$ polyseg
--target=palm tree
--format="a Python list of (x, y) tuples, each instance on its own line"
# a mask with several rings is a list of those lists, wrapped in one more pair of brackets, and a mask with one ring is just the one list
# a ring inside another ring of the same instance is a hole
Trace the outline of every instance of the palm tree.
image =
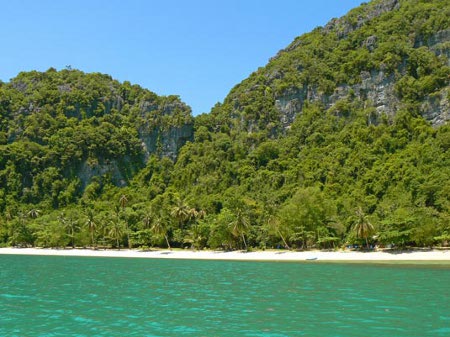
[(162, 216), (158, 216), (160, 217), (157, 217), (153, 224), (151, 228), (152, 233), (158, 236), (164, 236), (165, 239), (168, 247), (170, 250), (171, 248), (167, 235), (168, 231), (167, 223), (163, 217)]
[(120, 249), (120, 241), (122, 238), (124, 233), (124, 229), (122, 224), (119, 218), (118, 217), (110, 221), (108, 234), (112, 239), (116, 241), (116, 245), (119, 251)]
[(369, 249), (368, 239), (369, 235), (373, 233), (374, 229), (373, 225), (370, 222), (367, 217), (364, 213), (361, 207), (360, 206), (356, 212), (356, 214), (357, 218), (353, 227), (353, 230), (358, 238), (360, 238), (365, 239), (366, 243), (367, 249)]
[(34, 219), (38, 217), (41, 212), (40, 210), (36, 209), (35, 210), (34, 208), (30, 210), (27, 214), (29, 217)]
[(91, 240), (91, 244), (93, 247), (96, 246), (94, 238), (95, 237), (95, 233), (97, 229), (98, 225), (93, 212), (92, 209), (88, 209), (87, 212), (87, 219), (85, 223), (85, 225), (88, 229), (90, 233)]
[[(119, 203), (123, 213), (123, 211), (124, 211), (128, 202), (128, 197), (126, 196), (128, 195), (122, 194), (119, 199)], [(130, 236), (128, 223), (125, 219), (126, 232), (127, 238), (127, 245), (129, 249), (130, 247)]]
[(282, 240), (286, 249), (290, 250), (290, 248), (283, 234), (282, 233), (281, 223), (279, 219), (275, 216), (273, 215), (269, 215), (267, 219), (267, 224), (270, 230), (274, 231)]
[(6, 222), (10, 221), (14, 218), (14, 214), (12, 210), (8, 208), (7, 210), (6, 208), (5, 215)]
[(199, 212), (194, 208), (190, 208), (187, 212), (187, 220), (190, 222), (195, 222), (196, 220), (199, 216)]
[(128, 202), (128, 199), (126, 195), (124, 194), (122, 194), (119, 199), (119, 203), (122, 209), (123, 210), (126, 206)]
[(75, 220), (71, 215), (67, 219), (64, 214), (65, 213), (61, 213), (58, 219), (63, 226), (65, 228), (70, 239), (72, 248), (75, 248), (75, 244), (74, 240), (75, 236), (75, 232), (79, 229), (78, 222), (79, 221)]
[(173, 208), (171, 212), (171, 216), (172, 216), (176, 219), (178, 223), (180, 228), (182, 228), (185, 221), (189, 219), (190, 215), (190, 208), (182, 199), (178, 199), (176, 204)]
[(204, 219), (206, 215), (206, 211), (202, 209), (201, 210), (197, 212), (197, 217), (200, 219)]
[(144, 228), (146, 229), (150, 228), (151, 225), (153, 220), (153, 217), (150, 211), (147, 211), (147, 212), (144, 216), (142, 220), (143, 224), (144, 224)]
[(249, 221), (247, 217), (243, 212), (241, 209), (238, 209), (236, 213), (236, 218), (229, 225), (231, 228), (231, 233), (236, 237), (241, 237), (243, 241), (245, 248), (245, 250), (248, 250), (247, 244), (245, 239), (245, 235), (248, 231), (250, 227)]

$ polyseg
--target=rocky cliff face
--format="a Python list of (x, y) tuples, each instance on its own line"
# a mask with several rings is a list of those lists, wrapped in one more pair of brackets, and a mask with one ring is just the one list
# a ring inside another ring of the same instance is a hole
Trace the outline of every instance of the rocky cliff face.
[[(193, 139), (193, 119), (190, 108), (176, 96), (159, 96), (148, 90), (128, 82), (121, 83), (104, 74), (94, 73), (87, 74), (77, 70), (67, 69), (61, 71), (51, 68), (45, 72), (34, 71), (21, 73), (9, 83), (0, 83), (0, 144), (5, 146), (6, 152), (19, 146), (40, 149), (41, 153), (35, 158), (26, 158), (25, 163), (18, 163), (18, 158), (11, 158), (10, 165), (17, 166), (24, 176), (23, 183), (26, 187), (46, 174), (47, 166), (55, 167), (58, 178), (65, 179), (61, 186), (73, 180), (74, 186), (87, 187), (94, 177), (104, 177), (115, 185), (125, 186), (144, 165), (152, 154), (176, 160), (180, 148), (188, 141)], [(4, 163), (0, 153), (0, 172)]]
[[(193, 123), (190, 116), (184, 113), (191, 110), (186, 104), (176, 99), (172, 99), (160, 104), (153, 104), (150, 102), (142, 102), (139, 107), (140, 109), (140, 115), (144, 123), (138, 125), (138, 132), (142, 147), (145, 160), (147, 160), (150, 155), (155, 154), (161, 157), (168, 157), (175, 161), (177, 157), (179, 149), (188, 141), (193, 141), (194, 137), (194, 132)], [(157, 111), (158, 115), (153, 114)]]
[[(296, 38), (288, 47), (277, 54), (265, 68), (261, 68), (231, 93), (229, 101), (233, 103), (234, 115), (248, 117), (243, 127), (251, 133), (261, 116), (273, 114), (268, 106), (272, 106), (278, 114), (277, 120), (271, 121), (280, 123), (281, 131), (287, 129), (298, 115), (302, 113), (305, 102), (319, 103), (326, 109), (333, 108), (336, 103), (344, 99), (359, 100), (364, 108), (373, 108), (375, 119), (384, 114), (393, 119), (397, 111), (404, 108), (410, 109), (413, 100), (416, 110), (435, 127), (448, 123), (450, 119), (450, 86), (449, 69), (440, 70), (450, 65), (450, 30), (446, 23), (437, 24), (436, 13), (443, 12), (443, 18), (446, 10), (439, 1), (374, 0), (351, 11), (344, 17), (332, 20), (324, 27), (319, 27), (311, 33)], [(258, 97), (257, 91), (263, 86), (270, 89), (265, 89), (263, 111), (255, 118), (247, 113), (247, 108), (250, 97)], [(403, 87), (414, 87), (415, 92), (409, 97), (401, 92)], [(427, 65), (432, 61), (440, 64), (432, 69)], [(266, 97), (273, 92), (273, 98), (271, 102)], [(359, 58), (358, 62), (352, 62), (352, 57)], [(442, 78), (434, 82), (433, 76)], [(414, 8), (424, 8), (423, 12)], [(448, 75), (435, 75), (440, 72)], [(442, 18), (444, 23), (449, 19)], [(414, 57), (423, 59), (417, 61)]]
[[(182, 102), (177, 101), (166, 103), (160, 105), (145, 101), (140, 103), (139, 108), (139, 113), (146, 122), (139, 126), (138, 131), (139, 141), (142, 147), (142, 155), (138, 158), (133, 158), (129, 156), (125, 156), (115, 159), (106, 160), (101, 158), (93, 162), (87, 161), (83, 162), (77, 174), (83, 187), (89, 184), (93, 177), (100, 176), (107, 176), (116, 186), (126, 186), (128, 182), (145, 164), (151, 155), (156, 155), (160, 157), (167, 157), (176, 162), (179, 150), (187, 141), (193, 141), (194, 137), (194, 132), (193, 123), (187, 121), (183, 123), (183, 118), (172, 123), (167, 122), (176, 114), (189, 109), (187, 105)], [(154, 111), (158, 111), (158, 119), (164, 116), (168, 119), (155, 122)]]
[(167, 130), (162, 130), (158, 128), (150, 129), (141, 128), (139, 135), (141, 140), (145, 158), (147, 159), (151, 154), (155, 154), (171, 158), (172, 160), (176, 160), (179, 149), (188, 141), (193, 141), (193, 124), (187, 124), (179, 127), (171, 127)]
[[(305, 102), (321, 102), (326, 108), (330, 108), (338, 101), (353, 95), (358, 99), (375, 108), (378, 114), (386, 114), (391, 117), (395, 115), (396, 111), (403, 106), (396, 89), (396, 84), (399, 78), (405, 74), (405, 66), (401, 66), (397, 73), (388, 73), (384, 70), (361, 71), (359, 83), (350, 85), (344, 83), (336, 87), (333, 94), (323, 94), (314, 86), (305, 86), (298, 88), (290, 88), (281, 95), (276, 97), (275, 106), (280, 113), (283, 126), (287, 127), (292, 123), (296, 116), (302, 112), (302, 108)], [(446, 86), (423, 99), (420, 106), (420, 114), (434, 126), (440, 126), (450, 121), (450, 87), (448, 81)], [(437, 32), (426, 40), (418, 39), (415, 44), (415, 48), (426, 47), (437, 56), (446, 60), (446, 62), (450, 67), (450, 29)], [(376, 37), (372, 37), (367, 42), (366, 46), (369, 50), (376, 42)], [(348, 33), (348, 30), (343, 30)]]
[(188, 141), (193, 141), (193, 124), (187, 124), (179, 127), (170, 127), (167, 131), (156, 127), (151, 130), (142, 128), (139, 133), (139, 138), (141, 142), (143, 153), (142, 157), (137, 160), (128, 156), (124, 156), (118, 159), (101, 159), (93, 161), (84, 161), (77, 171), (77, 176), (80, 180), (82, 187), (86, 187), (92, 180), (95, 176), (107, 176), (110, 181), (117, 186), (126, 186), (128, 182), (145, 164), (150, 156), (154, 154), (160, 157), (168, 157), (174, 161), (176, 160), (180, 148)]
[(323, 29), (326, 33), (336, 31), (338, 35), (338, 37), (342, 39), (347, 37), (350, 33), (361, 27), (368, 22), (380, 16), (385, 13), (398, 9), (400, 6), (399, 0), (384, 0), (367, 7), (367, 10), (364, 10), (367, 3), (358, 8), (364, 11), (360, 12), (355, 10), (351, 12), (346, 16), (339, 19), (332, 19)]

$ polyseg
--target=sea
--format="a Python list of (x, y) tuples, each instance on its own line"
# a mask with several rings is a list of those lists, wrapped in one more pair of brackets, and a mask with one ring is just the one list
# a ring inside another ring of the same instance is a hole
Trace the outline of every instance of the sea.
[(296, 262), (253, 262), (123, 258), (0, 255), (0, 336), (228, 336), (270, 337), (305, 336), (388, 336), (423, 337), (450, 336), (450, 264), (428, 264), (327, 263), (314, 261)]

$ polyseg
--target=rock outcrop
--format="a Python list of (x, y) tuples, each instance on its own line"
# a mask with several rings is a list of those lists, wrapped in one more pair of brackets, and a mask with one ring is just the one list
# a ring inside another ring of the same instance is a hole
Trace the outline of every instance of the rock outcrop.
[[(29, 147), (41, 148), (46, 155), (39, 154), (60, 170), (58, 176), (68, 181), (75, 178), (82, 190), (89, 185), (94, 177), (104, 177), (117, 186), (125, 186), (141, 168), (145, 167), (149, 156), (168, 157), (175, 162), (180, 148), (188, 141), (193, 141), (193, 119), (190, 108), (176, 96), (159, 96), (148, 90), (128, 82), (120, 83), (108, 75), (96, 73), (87, 74), (78, 70), (66, 69), (61, 71), (51, 68), (45, 72), (34, 71), (21, 73), (9, 83), (0, 83), (0, 142), (7, 146), (24, 143)], [(32, 175), (41, 175), (41, 168), (33, 163), (33, 169), (24, 170), (27, 184), (33, 180)]]
[[(362, 101), (365, 107), (373, 107), (378, 114), (386, 114), (391, 117), (395, 116), (396, 112), (404, 106), (396, 86), (399, 80), (407, 74), (408, 57), (404, 56), (400, 66), (394, 71), (385, 69), (382, 64), (379, 68), (362, 70), (358, 79), (351, 81), (357, 84), (339, 83), (332, 93), (325, 93), (318, 89), (318, 85), (305, 82), (299, 86), (291, 86), (285, 89), (275, 97), (275, 108), (279, 112), (282, 128), (288, 128), (297, 115), (301, 114), (305, 102), (320, 102), (327, 108), (331, 108), (337, 101), (348, 98), (351, 94), (353, 99), (358, 99)], [(349, 38), (351, 34), (371, 21), (389, 12), (399, 10), (402, 2), (396, 0), (385, 0), (363, 5), (340, 19), (332, 19), (325, 27), (317, 29), (324, 34), (336, 34), (339, 40)], [(450, 105), (449, 101), (450, 93), (450, 80), (447, 80), (447, 84), (438, 88), (432, 93), (420, 98), (420, 114), (434, 126), (441, 125), (450, 122)], [(445, 29), (426, 36), (420, 35), (414, 36), (413, 48), (424, 48), (433, 53), (446, 64), (450, 67), (450, 29)], [(377, 35), (370, 35), (363, 40), (361, 47), (367, 49), (371, 54), (377, 47), (379, 41)], [(298, 48), (302, 48), (302, 38), (298, 37), (290, 46), (280, 52), (270, 62), (276, 62), (283, 54), (291, 52)], [(277, 69), (271, 69), (271, 73), (266, 73), (266, 77), (271, 81), (285, 77), (285, 75)], [(299, 74), (303, 71), (302, 67), (298, 67)]]

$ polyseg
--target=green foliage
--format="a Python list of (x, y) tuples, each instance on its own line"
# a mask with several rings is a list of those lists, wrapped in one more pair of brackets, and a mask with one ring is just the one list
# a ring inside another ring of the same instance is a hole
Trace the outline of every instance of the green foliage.
[[(419, 113), (424, 101), (446, 96), (449, 87), (448, 43), (435, 41), (437, 33), (450, 27), (450, 13), (445, 1), (405, 0), (394, 10), (376, 15), (382, 0), (375, 0), (356, 9), (330, 25), (299, 37), (286, 49), (231, 90), (224, 102), (216, 104), (209, 113), (192, 118), (189, 108), (175, 96), (162, 97), (129, 82), (119, 83), (107, 75), (70, 70), (21, 73), (8, 83), (0, 83), (0, 245), (59, 247), (142, 247), (146, 249), (153, 246), (224, 249), (277, 248), (335, 248), (349, 244), (407, 247), (416, 246), (448, 245), (450, 241), (450, 128), (448, 124), (432, 127)], [(364, 92), (353, 89), (363, 81), (363, 73), (381, 73), (394, 83), (399, 109), (393, 116), (379, 114)], [(179, 150), (176, 160), (161, 155), (166, 147), (161, 135), (193, 125), (196, 134)], [(344, 95), (337, 92), (344, 87), (349, 87)], [(329, 102), (332, 95), (340, 98)]]

